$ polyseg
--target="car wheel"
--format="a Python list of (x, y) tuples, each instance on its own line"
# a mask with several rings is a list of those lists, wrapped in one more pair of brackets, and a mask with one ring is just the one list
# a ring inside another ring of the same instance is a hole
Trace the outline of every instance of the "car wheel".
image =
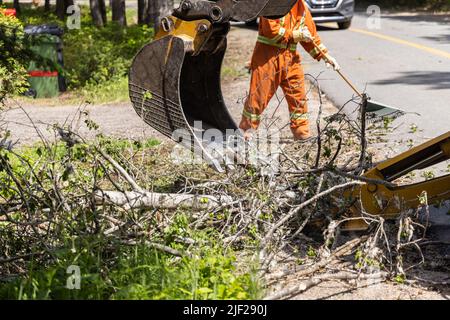
[(352, 22), (350, 19), (349, 21), (341, 22), (338, 23), (339, 30), (340, 29), (342, 30), (350, 28)]

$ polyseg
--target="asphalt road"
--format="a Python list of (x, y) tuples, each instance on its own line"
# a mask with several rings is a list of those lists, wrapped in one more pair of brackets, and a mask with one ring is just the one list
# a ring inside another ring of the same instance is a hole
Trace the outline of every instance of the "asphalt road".
[[(328, 24), (317, 27), (323, 41), (340, 63), (343, 72), (362, 90), (366, 90), (373, 99), (420, 115), (409, 115), (401, 118), (396, 124), (401, 125), (396, 133), (396, 137), (409, 134), (411, 124), (416, 124), (420, 130), (421, 139), (427, 139), (450, 131), (450, 15), (443, 16), (398, 14), (394, 15), (385, 14), (381, 16), (381, 29), (368, 29), (367, 24), (368, 16), (360, 12), (354, 18), (352, 26), (349, 30), (338, 30), (334, 24)], [(339, 77), (336, 73), (323, 67), (323, 63), (317, 63), (304, 54), (305, 71), (319, 76), (322, 89), (332, 101), (341, 106), (351, 98), (353, 93)]]

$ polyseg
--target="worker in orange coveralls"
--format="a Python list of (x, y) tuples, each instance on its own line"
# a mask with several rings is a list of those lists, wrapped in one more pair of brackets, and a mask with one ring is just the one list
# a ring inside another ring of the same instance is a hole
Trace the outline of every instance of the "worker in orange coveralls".
[[(336, 60), (328, 54), (327, 48), (322, 44), (310, 12), (303, 0), (299, 0), (289, 13), (284, 18), (273, 20), (264, 18), (260, 18), (259, 32), (250, 67), (252, 72), (249, 96), (246, 101), (240, 124), (240, 128), (245, 132), (245, 136), (249, 138), (249, 129), (258, 129), (262, 114), (280, 85), (284, 93), (289, 107), (291, 130), (296, 140), (305, 140), (311, 137), (309, 126), (304, 74), (302, 69), (300, 56), (296, 49), (299, 42), (311, 56), (318, 61), (323, 60), (329, 65), (333, 66), (336, 71), (340, 68)], [(318, 45), (324, 54), (316, 49), (312, 41)]]

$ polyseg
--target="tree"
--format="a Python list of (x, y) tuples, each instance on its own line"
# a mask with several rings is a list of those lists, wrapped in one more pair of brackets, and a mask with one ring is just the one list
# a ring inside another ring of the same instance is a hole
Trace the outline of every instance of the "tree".
[(27, 71), (26, 69), (30, 60), (34, 58), (34, 56), (25, 43), (25, 35), (23, 30), (23, 26), (19, 20), (12, 17), (0, 14), (0, 110), (4, 101), (8, 96), (13, 95), (20, 94), (26, 91), (27, 87)]
[(146, 0), (138, 0), (138, 24), (142, 25), (143, 24), (147, 24), (149, 23), (148, 14), (148, 1)]
[(111, 1), (112, 13), (112, 20), (116, 22), (120, 25), (122, 26), (126, 26), (127, 22), (126, 21), (126, 11), (125, 0), (113, 0)]
[(154, 26), (156, 32), (159, 27), (162, 18), (168, 15), (170, 15), (173, 9), (174, 1), (172, 0), (150, 0), (148, 4), (148, 17), (150, 24)]
[(60, 20), (64, 19), (65, 14), (64, 5), (64, 0), (56, 0), (56, 14)]
[(20, 14), (21, 10), (21, 9), (20, 5), (19, 0), (14, 0), (13, 2), (13, 6), (16, 11), (17, 14)]
[(58, 18), (62, 20), (64, 19), (66, 15), (67, 9), (69, 6), (74, 5), (74, 1), (72, 0), (56, 0), (56, 14)]
[(99, 4), (102, 17), (104, 24), (108, 23), (107, 22), (107, 16), (106, 9), (105, 0), (98, 0)]
[(90, 9), (91, 15), (93, 21), (96, 26), (101, 27), (105, 25), (107, 21), (106, 16), (106, 12), (105, 1), (103, 0), (91, 0), (89, 1), (90, 5)]
[(50, 11), (50, 0), (45, 0), (44, 9), (46, 12)]

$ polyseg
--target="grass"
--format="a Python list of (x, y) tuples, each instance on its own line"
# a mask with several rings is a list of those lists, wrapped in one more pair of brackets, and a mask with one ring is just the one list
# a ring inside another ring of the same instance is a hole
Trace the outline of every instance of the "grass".
[(29, 97), (17, 97), (18, 101), (24, 104), (29, 104), (46, 106), (79, 105), (85, 103), (89, 103), (97, 105), (129, 102), (128, 81), (127, 77), (120, 77), (120, 78), (109, 81), (102, 82), (98, 84), (88, 84), (83, 87), (72, 89), (65, 93), (60, 94), (58, 97), (34, 99)]
[(238, 69), (232, 66), (224, 65), (222, 68), (221, 72), (221, 76), (222, 76), (224, 80), (232, 81), (233, 80), (245, 77), (248, 75), (248, 71), (247, 73), (246, 70), (240, 69)]
[[(192, 299), (196, 300), (217, 299), (261, 299), (261, 286), (253, 270), (246, 273), (237, 272), (235, 254), (216, 245), (202, 246), (197, 251), (195, 257), (176, 258), (170, 255), (148, 247), (143, 243), (132, 246), (117, 245), (115, 252), (111, 252), (111, 244), (100, 236), (83, 238), (68, 239), (65, 247), (55, 251), (53, 260), (48, 265), (44, 266), (30, 262), (28, 274), (5, 282), (0, 287), (0, 299), (137, 299)], [(72, 277), (79, 270), (79, 281)], [(213, 235), (206, 235), (206, 239), (211, 240)]]
[(112, 81), (106, 81), (99, 84), (89, 84), (84, 87), (74, 90), (68, 100), (72, 104), (80, 100), (84, 100), (96, 104), (112, 103), (127, 102), (129, 101), (128, 80), (126, 77), (121, 77)]

